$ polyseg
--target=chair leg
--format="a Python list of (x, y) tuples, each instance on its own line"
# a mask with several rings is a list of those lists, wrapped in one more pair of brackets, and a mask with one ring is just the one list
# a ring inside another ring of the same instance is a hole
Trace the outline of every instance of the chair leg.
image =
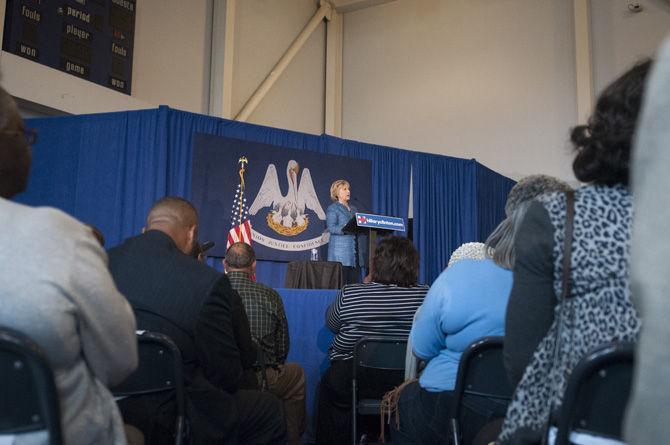
[(352, 379), (352, 409), (351, 407), (352, 414), (352, 445), (357, 445), (357, 386), (356, 379)]
[(458, 422), (456, 418), (451, 418), (450, 421), (451, 425), (452, 439), (452, 445), (460, 445)]
[(175, 445), (182, 445), (183, 443), (184, 437), (184, 426), (185, 420), (183, 416), (178, 416), (176, 421), (175, 430)]

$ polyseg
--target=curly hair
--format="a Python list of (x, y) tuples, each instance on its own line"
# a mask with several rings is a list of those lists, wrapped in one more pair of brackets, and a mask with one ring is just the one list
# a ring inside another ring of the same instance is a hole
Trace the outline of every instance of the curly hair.
[(382, 284), (394, 284), (403, 287), (409, 287), (417, 284), (419, 263), (419, 253), (409, 239), (396, 236), (384, 238), (376, 248), (373, 260), (372, 277), (373, 281)]
[(645, 81), (652, 65), (652, 60), (646, 60), (637, 64), (609, 85), (599, 96), (594, 111), (587, 124), (573, 127), (570, 138), (577, 154), (573, 162), (573, 170), (577, 179), (583, 182), (607, 185), (628, 184), (629, 174), (630, 153), (637, 120), (640, 111), (645, 85)]

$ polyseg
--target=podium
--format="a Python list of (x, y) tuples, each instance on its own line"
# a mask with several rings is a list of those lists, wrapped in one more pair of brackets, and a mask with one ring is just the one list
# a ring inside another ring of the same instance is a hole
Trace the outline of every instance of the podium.
[[(405, 226), (403, 218), (380, 215), (365, 213), (356, 213), (341, 230), (346, 234), (356, 235), (365, 234), (368, 238), (368, 266), (373, 258), (376, 241), (377, 236), (387, 234), (394, 231), (405, 232)], [(356, 252), (356, 259), (358, 264), (359, 259), (358, 252)], [(358, 238), (355, 245), (358, 249)]]
[(343, 280), (341, 263), (330, 261), (293, 261), (288, 263), (287, 268), (284, 287), (287, 288), (312, 289), (341, 289), (344, 284)]

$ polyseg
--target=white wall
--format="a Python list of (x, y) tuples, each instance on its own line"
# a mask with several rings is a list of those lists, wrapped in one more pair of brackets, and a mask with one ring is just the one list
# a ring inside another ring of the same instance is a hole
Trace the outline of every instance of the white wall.
[[(313, 0), (238, 0), (235, 28), (235, 52), (233, 82), (233, 115), (239, 111), (317, 10), (317, 3)], [(324, 127), (325, 63), (325, 24), (322, 23), (312, 35), (251, 116), (249, 122), (321, 135)]]
[[(199, 113), (207, 113), (209, 108), (210, 78), (212, 0), (140, 0), (137, 5), (135, 33), (132, 95), (128, 96), (8, 53), (0, 54), (4, 85), (10, 93), (23, 100), (24, 115), (42, 115), (46, 106), (56, 115), (59, 111), (78, 114), (154, 107), (163, 104), (179, 109)], [(313, 0), (237, 0), (235, 24), (235, 57), (233, 77), (233, 110), (236, 114), (317, 10), (317, 2)], [(325, 82), (325, 24), (321, 24), (250, 118), (249, 122), (317, 134), (323, 133)], [(42, 105), (33, 109), (31, 103)]]
[(576, 114), (572, 11), (571, 2), (551, 0), (400, 0), (378, 7), (346, 14), (344, 24), (344, 62), (343, 137), (423, 151), (476, 159), (497, 171), (515, 178), (531, 172), (541, 172), (564, 177), (569, 176), (568, 159), (565, 148), (567, 126), (574, 122)]
[(211, 26), (210, 20), (212, 7), (211, 0), (138, 0), (137, 5), (133, 75), (133, 95), (147, 102), (199, 113), (206, 113), (208, 109)]
[[(574, 181), (571, 169), (571, 155), (568, 142), (569, 128), (577, 123), (572, 0), (398, 0), (389, 4), (345, 14), (344, 26), (343, 137), (364, 141), (467, 158), (474, 158), (497, 171), (514, 178), (534, 173), (546, 173)], [(612, 79), (640, 53), (649, 53), (658, 45), (664, 32), (670, 29), (670, 20), (664, 0), (648, 0), (642, 13), (625, 16), (616, 11), (626, 10), (626, 1), (594, 0), (592, 14), (594, 26), (594, 69), (598, 77), (597, 86)], [(635, 43), (624, 44), (631, 37)], [(618, 19), (607, 21), (606, 16)]]
[(632, 13), (628, 10), (626, 1), (598, 0), (591, 0), (592, 14), (594, 77), (595, 90), (600, 91), (620, 73), (642, 58), (653, 55), (664, 36), (670, 35), (670, 0), (636, 0), (644, 8), (638, 13)]
[[(344, 14), (343, 83), (343, 137), (392, 146), (475, 159), (513, 179), (539, 171), (572, 180), (567, 130), (576, 123), (575, 79), (572, 0), (399, 0)], [(137, 9), (132, 97), (4, 52), (0, 56), (3, 85), (26, 104), (40, 104), (32, 115), (42, 115), (55, 109), (74, 114), (153, 107), (160, 104), (206, 114), (208, 107), (212, 0), (140, 0)], [(232, 104), (236, 114), (317, 9), (317, 0), (237, 0)], [(597, 91), (642, 55), (651, 55), (670, 28), (670, 0), (639, 0), (645, 9), (640, 14), (627, 13), (626, 0), (591, 0), (594, 84)], [(255, 123), (316, 134), (324, 129), (325, 24), (321, 24), (248, 121)], [(4, 15), (4, 2), (0, 2), (0, 24)]]

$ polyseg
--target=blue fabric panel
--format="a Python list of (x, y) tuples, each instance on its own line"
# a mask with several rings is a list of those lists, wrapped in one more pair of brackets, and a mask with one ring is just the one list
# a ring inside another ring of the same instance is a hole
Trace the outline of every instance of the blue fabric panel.
[(413, 202), (414, 220), (413, 241), (420, 253), (420, 261), (419, 282), (428, 284), (432, 283), (447, 265), (450, 253), (463, 243), (476, 240), (477, 232), (475, 217), (476, 207), (476, 161), (420, 153), (416, 155), (412, 163), (413, 179)]
[[(33, 168), (28, 189), (16, 199), (30, 205), (45, 205), (57, 207), (83, 221), (98, 226), (106, 236), (108, 248), (117, 245), (124, 239), (141, 232), (148, 209), (155, 200), (168, 194), (190, 198), (193, 133), (199, 132), (299, 149), (304, 149), (372, 161), (372, 207), (371, 212), (407, 218), (411, 166), (414, 172), (414, 239), (421, 254), (421, 281), (430, 283), (446, 265), (449, 253), (461, 243), (484, 238), (499, 221), (510, 181), (472, 161), (391, 148), (323, 135), (318, 136), (233, 121), (176, 110), (163, 106), (158, 109), (52, 118), (27, 119), (27, 125), (39, 131), (39, 142), (33, 149)], [(260, 264), (258, 278), (273, 286), (282, 286), (286, 264)]]
[(33, 166), (27, 191), (17, 197), (17, 201), (36, 206), (45, 205), (57, 207), (83, 221), (98, 226), (105, 235), (108, 247), (115, 245), (125, 238), (138, 233), (144, 223), (147, 211), (156, 199), (166, 194), (166, 148), (163, 137), (164, 126), (159, 117), (158, 110), (147, 110), (128, 113), (108, 113), (83, 116), (31, 119), (26, 124), (39, 130), (39, 142), (33, 148)]
[(476, 216), (477, 228), (477, 240), (484, 242), (489, 235), (505, 217), (505, 213), (504, 209), (508, 193), (515, 184), (514, 181), (478, 163), (476, 167), (477, 195), (477, 212)]
[(299, 363), (304, 369), (306, 376), (306, 400), (308, 416), (313, 419), (316, 402), (315, 398), (317, 386), (321, 375), (329, 367), (328, 349), (335, 335), (325, 326), (325, 314), (328, 307), (337, 295), (338, 290), (276, 289), (281, 296), (284, 304), (289, 327), (290, 347), (287, 362)]

